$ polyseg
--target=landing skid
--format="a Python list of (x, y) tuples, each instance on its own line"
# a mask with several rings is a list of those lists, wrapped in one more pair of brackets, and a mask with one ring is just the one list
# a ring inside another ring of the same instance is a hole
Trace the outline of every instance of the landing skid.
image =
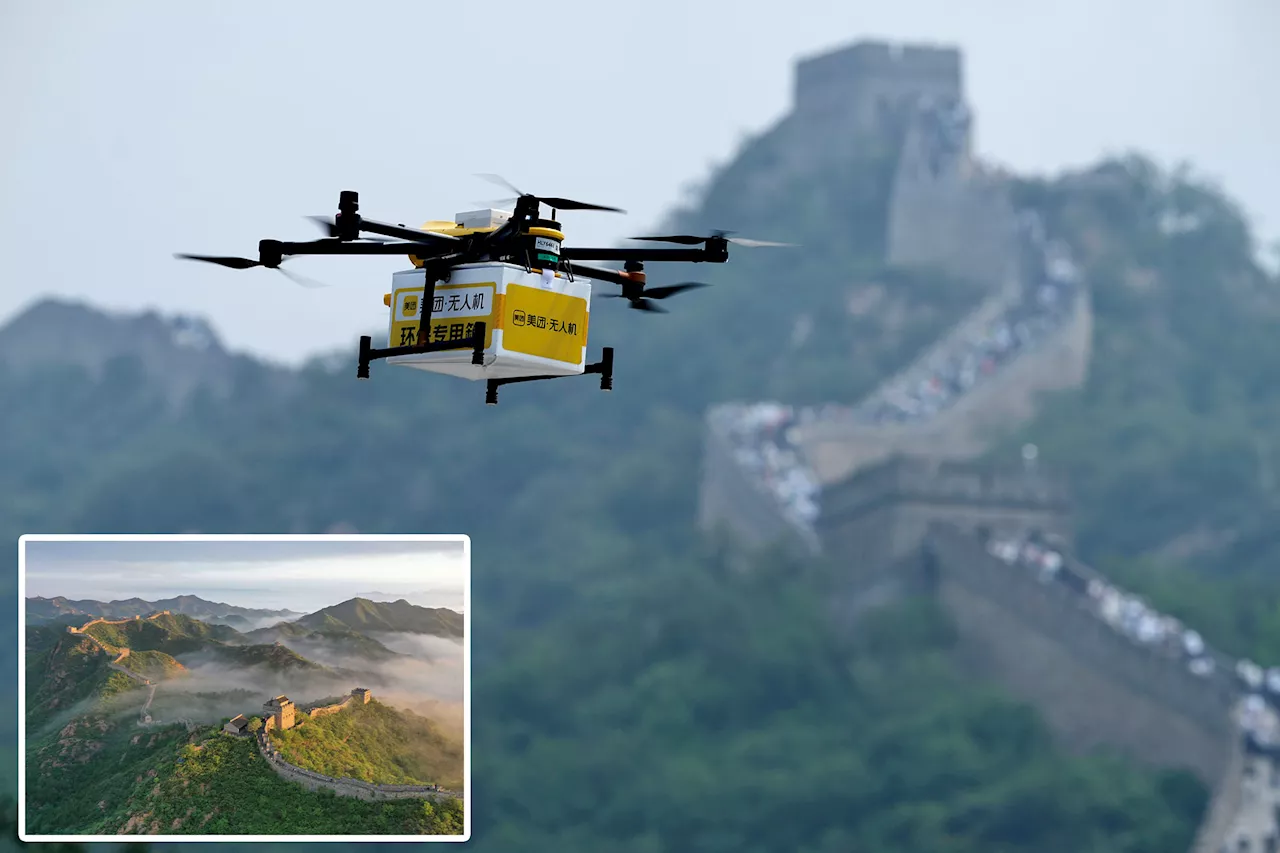
[[(614, 352), (612, 347), (604, 347), (602, 353), (602, 358), (599, 362), (587, 365), (584, 369), (583, 374), (601, 374), (600, 389), (604, 391), (611, 391), (613, 386), (613, 358)], [(489, 379), (486, 383), (486, 405), (498, 405), (498, 388), (504, 385), (526, 382), (548, 380), (568, 377), (553, 375), (493, 379)]]
[[(370, 379), (369, 364), (373, 361), (397, 356), (449, 351), (459, 349), (459, 341), (430, 341), (426, 343), (377, 349), (373, 348), (371, 336), (361, 336), (359, 347), (359, 360), (357, 372), (357, 379)], [(471, 337), (461, 342), (472, 346), (472, 365), (483, 365), (484, 361), (486, 322), (475, 322)]]
[[(370, 362), (397, 356), (458, 350), (459, 341), (433, 341), (425, 344), (390, 347), (378, 349), (373, 347), (371, 336), (362, 336), (360, 340), (357, 379), (366, 380), (370, 378)], [(601, 361), (585, 366), (583, 374), (599, 374), (601, 391), (611, 391), (613, 386), (613, 370), (614, 352), (612, 347), (604, 347)], [(498, 405), (498, 388), (508, 384), (564, 378), (558, 375), (544, 375), (491, 379), (486, 381), (486, 405)], [(471, 337), (463, 342), (472, 346), (472, 365), (484, 365), (486, 326), (485, 322), (476, 322)]]

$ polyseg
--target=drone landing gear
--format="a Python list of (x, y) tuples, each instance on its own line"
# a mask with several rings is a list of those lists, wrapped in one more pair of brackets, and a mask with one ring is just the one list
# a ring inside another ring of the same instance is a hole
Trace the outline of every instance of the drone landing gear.
[[(584, 369), (584, 374), (600, 374), (600, 390), (605, 391), (611, 391), (613, 386), (613, 368), (614, 352), (612, 347), (603, 348), (601, 361), (587, 365)], [(526, 382), (554, 379), (567, 377), (552, 375), (488, 379), (486, 389), (486, 405), (498, 405), (498, 388), (504, 385)]]
[(462, 345), (470, 345), (472, 349), (472, 365), (483, 365), (486, 333), (486, 322), (475, 322), (471, 337), (462, 341), (432, 341), (422, 344), (399, 346), (376, 349), (372, 347), (372, 339), (369, 335), (360, 337), (357, 379), (370, 379), (369, 365), (371, 361), (402, 355), (410, 355), (457, 350)]

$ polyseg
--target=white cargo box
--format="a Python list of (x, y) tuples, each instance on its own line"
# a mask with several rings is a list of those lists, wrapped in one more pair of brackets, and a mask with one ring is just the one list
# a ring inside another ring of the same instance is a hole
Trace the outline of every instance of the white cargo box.
[[(388, 363), (475, 380), (537, 375), (582, 375), (585, 367), (591, 288), (590, 280), (577, 276), (571, 281), (560, 273), (550, 278), (511, 264), (490, 262), (464, 265), (454, 268), (447, 282), (437, 282), (430, 326), (432, 341), (459, 340), (458, 348), (445, 351), (389, 357)], [(425, 285), (424, 274), (419, 268), (393, 273), (389, 346), (403, 346), (415, 343)], [(472, 348), (465, 340), (479, 320), (487, 323), (484, 365), (472, 365)]]

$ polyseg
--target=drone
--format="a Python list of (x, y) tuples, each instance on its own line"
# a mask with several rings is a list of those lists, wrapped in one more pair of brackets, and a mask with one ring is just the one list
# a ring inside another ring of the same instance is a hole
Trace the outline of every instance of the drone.
[[(599, 362), (586, 363), (592, 280), (619, 285), (622, 292), (600, 295), (627, 300), (629, 308), (650, 313), (667, 313), (657, 302), (707, 284), (693, 281), (654, 287), (646, 286), (646, 262), (726, 263), (729, 246), (789, 246), (794, 244), (736, 238), (721, 230), (708, 236), (672, 235), (638, 237), (634, 241), (671, 243), (686, 248), (566, 248), (558, 211), (626, 212), (618, 208), (523, 192), (496, 175), (481, 176), (516, 193), (512, 211), (490, 208), (460, 213), (451, 221), (428, 221), (421, 229), (361, 217), (357, 191), (341, 191), (336, 218), (310, 217), (328, 236), (307, 242), (259, 241), (257, 258), (177, 254), (176, 258), (205, 262), (240, 270), (261, 267), (279, 271), (307, 287), (315, 284), (280, 267), (291, 258), (304, 255), (407, 255), (414, 268), (392, 274), (392, 289), (382, 299), (390, 311), (388, 346), (375, 349), (371, 336), (360, 337), (356, 378), (370, 379), (370, 363), (378, 361), (486, 382), (486, 404), (496, 405), (501, 385), (598, 373), (601, 391), (613, 390), (614, 348), (604, 347)], [(622, 269), (590, 265), (586, 261), (622, 262)]]

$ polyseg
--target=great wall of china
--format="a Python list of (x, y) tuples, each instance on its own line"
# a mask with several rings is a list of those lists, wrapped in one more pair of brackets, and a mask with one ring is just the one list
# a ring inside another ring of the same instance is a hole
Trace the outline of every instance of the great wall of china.
[[(406, 799), (462, 799), (462, 793), (430, 785), (374, 784), (351, 778), (332, 777), (291, 764), (271, 742), (270, 733), (280, 725), (281, 714), (278, 710), (273, 714), (264, 715), (262, 728), (254, 735), (259, 751), (276, 773), (284, 779), (302, 784), (310, 790), (327, 789), (340, 796), (354, 797), (366, 800)], [(358, 689), (341, 702), (313, 708), (306, 712), (312, 718), (335, 713), (348, 707), (354, 702), (369, 702), (370, 696), (367, 690)], [(293, 714), (291, 710), (283, 717), (290, 722), (284, 728), (292, 727)], [(290, 705), (286, 697), (281, 696), (271, 701), (283, 700)], [(271, 708), (270, 702), (263, 710)]]
[[(782, 137), (792, 151), (761, 183), (893, 138), (900, 152), (888, 212), (887, 262), (898, 266), (935, 268), (989, 283), (992, 294), (957, 328), (857, 407), (822, 407), (803, 412), (781, 450), (744, 441), (757, 408), (740, 404), (714, 406), (707, 414), (698, 520), (703, 529), (725, 529), (745, 548), (780, 542), (847, 566), (846, 597), (833, 608), (841, 619), (909, 590), (928, 591), (942, 603), (959, 629), (958, 663), (1035, 706), (1065, 746), (1074, 751), (1109, 749), (1150, 765), (1191, 770), (1212, 792), (1192, 853), (1232, 849), (1247, 836), (1256, 850), (1273, 843), (1270, 814), (1260, 817), (1245, 796), (1247, 760), (1234, 712), (1240, 697), (1227, 660), (1209, 676), (1190, 672), (1185, 660), (1154, 652), (1103, 622), (1080, 590), (1106, 579), (1071, 557), (1070, 496), (1033, 455), (1008, 470), (976, 461), (996, 440), (1034, 416), (1042, 394), (1081, 386), (1091, 356), (1092, 312), (1089, 290), (1035, 211), (1015, 211), (1004, 180), (973, 158), (959, 50), (865, 42), (798, 63), (793, 109), (768, 136)], [(1037, 327), (1008, 358), (983, 360), (940, 406), (910, 393), (922, 376), (936, 385), (940, 364), (971, 344), (976, 332), (1001, 324), (1016, 331), (1019, 323)], [(1067, 565), (1060, 574), (1077, 586), (1047, 583), (1025, 568), (992, 556), (989, 543), (1035, 530), (1058, 535)], [(779, 489), (780, 472), (770, 459), (795, 459), (818, 490), (809, 510), (794, 488)], [(1028, 310), (1047, 271), (1056, 288), (1070, 297), (1041, 322)]]
[[(130, 655), (130, 649), (109, 647), (92, 634), (87, 633), (88, 629), (99, 624), (115, 625), (141, 621), (142, 617), (137, 616), (126, 619), (118, 620), (94, 619), (81, 626), (67, 626), (68, 633), (86, 638), (107, 655), (116, 655), (108, 664), (109, 668), (126, 676), (149, 688), (146, 701), (139, 711), (139, 725), (150, 725), (155, 722), (150, 715), (149, 711), (155, 696), (157, 685), (144, 676), (129, 669), (120, 663)], [(167, 615), (170, 611), (162, 611), (145, 618), (152, 618), (159, 615)], [(188, 725), (190, 730), (189, 722), (181, 721)]]
[[(301, 784), (310, 790), (327, 789), (338, 795), (370, 800), (407, 799), (413, 798), (439, 800), (464, 798), (462, 793), (431, 785), (374, 784), (355, 779), (331, 777), (288, 763), (270, 741), (270, 732), (276, 728), (279, 717), (267, 714), (263, 719), (263, 728), (254, 735), (259, 752), (277, 774), (283, 779)], [(109, 668), (149, 687), (148, 697), (139, 712), (139, 725), (161, 725), (148, 714), (155, 696), (157, 684), (123, 666), (121, 662), (130, 655), (130, 649), (110, 647), (86, 631), (95, 625), (104, 624), (114, 625), (130, 623), (169, 614), (167, 610), (146, 616), (118, 620), (94, 619), (80, 626), (67, 626), (67, 633), (86, 639), (107, 655), (115, 655), (108, 664)], [(339, 702), (310, 708), (305, 713), (313, 719), (336, 713), (348, 708), (354, 703), (367, 703), (372, 696), (368, 690), (359, 687)], [(185, 726), (190, 733), (198, 727), (191, 719), (179, 718), (174, 722)], [(288, 717), (290, 727), (294, 717), (291, 710)]]

